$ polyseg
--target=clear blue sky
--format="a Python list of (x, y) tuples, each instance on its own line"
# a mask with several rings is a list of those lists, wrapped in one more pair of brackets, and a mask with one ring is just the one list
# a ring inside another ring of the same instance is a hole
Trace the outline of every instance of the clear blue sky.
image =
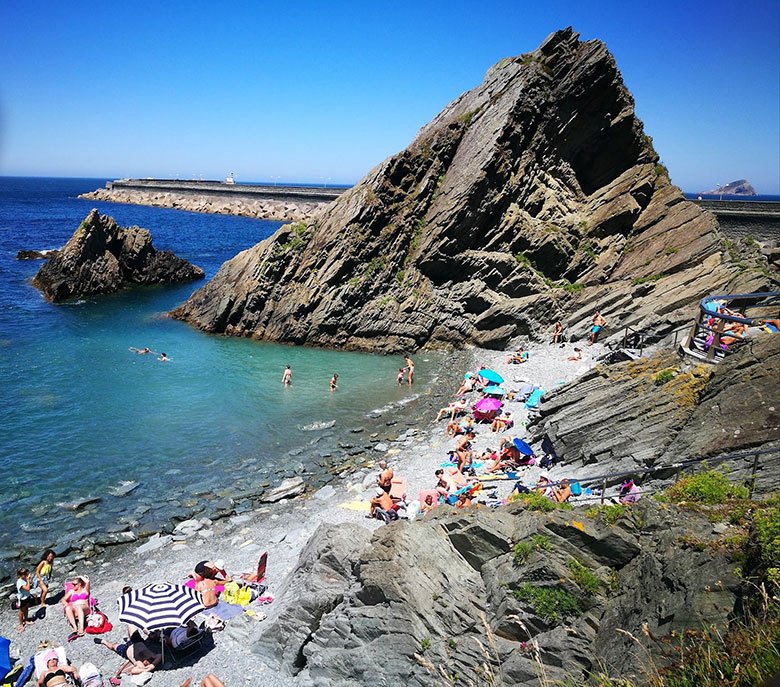
[(571, 25), (585, 39), (602, 38), (615, 55), (626, 84), (635, 96), (637, 111), (676, 184), (690, 192), (741, 178), (749, 179), (760, 193), (780, 194), (780, 3), (776, 0), (749, 2), (557, 2), (553, 0), (502, 2), (369, 2), (213, 3), (27, 2), (7, 0), (0, 5), (0, 175), (222, 177), (234, 170), (239, 180), (269, 180), (354, 182), (383, 159), (407, 146), (418, 130), (456, 96), (478, 84), (489, 67), (501, 58), (532, 50), (552, 31)]

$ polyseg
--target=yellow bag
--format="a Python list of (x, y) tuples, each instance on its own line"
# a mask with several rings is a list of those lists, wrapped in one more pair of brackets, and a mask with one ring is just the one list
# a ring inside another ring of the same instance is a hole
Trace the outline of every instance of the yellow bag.
[(252, 598), (251, 588), (247, 587), (240, 587), (236, 582), (232, 581), (225, 584), (222, 599), (227, 603), (245, 606), (252, 602)]

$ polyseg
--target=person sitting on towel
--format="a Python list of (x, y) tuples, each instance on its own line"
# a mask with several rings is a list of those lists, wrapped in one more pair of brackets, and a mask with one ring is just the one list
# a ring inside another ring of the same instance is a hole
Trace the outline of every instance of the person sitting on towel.
[(379, 517), (378, 509), (385, 511), (389, 511), (394, 505), (389, 493), (382, 488), (377, 488), (376, 495), (372, 500), (368, 517), (373, 518)]

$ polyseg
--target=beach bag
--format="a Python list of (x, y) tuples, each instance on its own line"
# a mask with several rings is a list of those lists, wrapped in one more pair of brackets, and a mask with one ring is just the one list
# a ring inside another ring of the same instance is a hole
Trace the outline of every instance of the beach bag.
[(575, 482), (570, 485), (570, 490), (572, 495), (576, 496), (580, 496), (582, 493), (582, 488), (579, 482)]
[(94, 608), (92, 612), (86, 617), (85, 632), (88, 634), (100, 634), (110, 632), (113, 628), (107, 617), (103, 612), (96, 608)]
[(84, 663), (79, 669), (79, 673), (82, 687), (105, 687), (105, 684), (97, 667), (91, 663)]
[(4, 676), (0, 682), (0, 687), (14, 687), (17, 679), (20, 675), (24, 668), (24, 664), (18, 663), (12, 667), (10, 671)]

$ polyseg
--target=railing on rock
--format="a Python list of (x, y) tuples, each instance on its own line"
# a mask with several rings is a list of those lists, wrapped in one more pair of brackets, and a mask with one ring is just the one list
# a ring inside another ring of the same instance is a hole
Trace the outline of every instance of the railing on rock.
[[(726, 337), (744, 341), (749, 335), (762, 331), (765, 321), (780, 319), (780, 292), (760, 292), (756, 293), (713, 295), (700, 300), (698, 315), (691, 325), (686, 339), (680, 348), (682, 352), (703, 362), (714, 363), (720, 362), (733, 351), (733, 345), (738, 345), (737, 341), (730, 345), (723, 341)], [(751, 332), (750, 328), (755, 328), (756, 332)]]

